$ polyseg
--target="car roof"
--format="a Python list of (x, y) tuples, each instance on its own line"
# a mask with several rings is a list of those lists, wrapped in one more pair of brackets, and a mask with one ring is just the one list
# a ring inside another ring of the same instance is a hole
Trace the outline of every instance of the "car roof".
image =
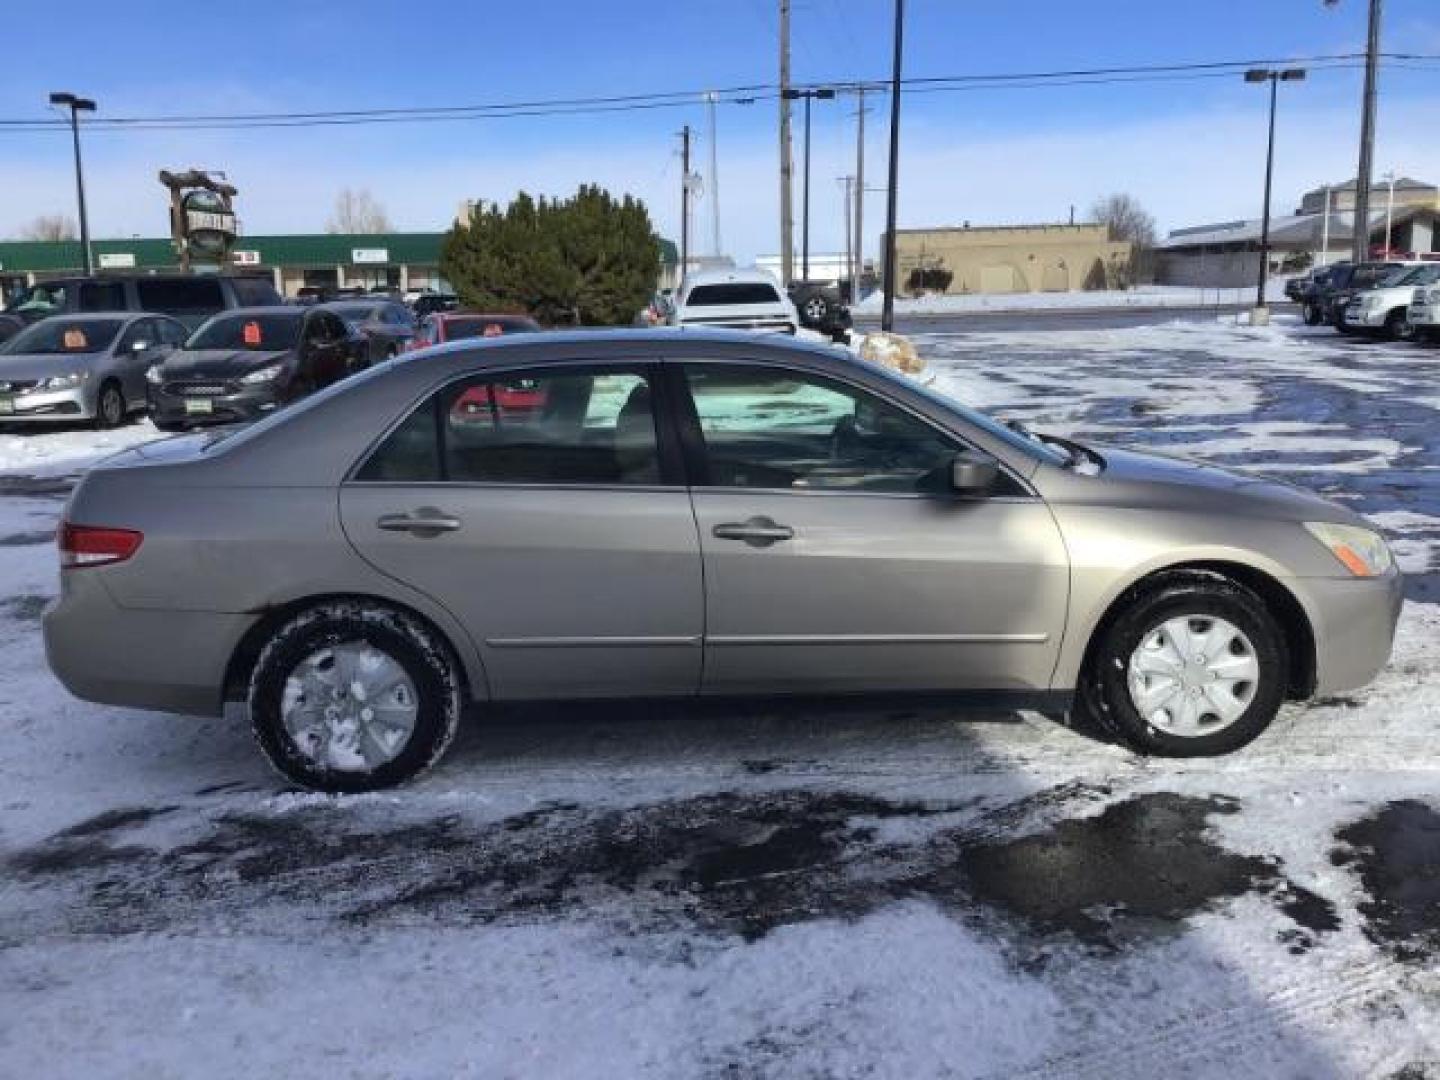
[(694, 271), (687, 275), (681, 284), (682, 289), (686, 289), (703, 284), (730, 283), (751, 283), (762, 282), (778, 288), (779, 282), (776, 276), (767, 271), (757, 268), (735, 269), (731, 268)]
[(473, 350), (483, 350), (474, 359), (485, 366), (508, 362), (507, 351), (534, 352), (538, 347), (557, 360), (574, 358), (559, 355), (566, 347), (601, 344), (609, 346), (680, 344), (692, 351), (692, 346), (710, 344), (728, 346), (754, 347), (759, 342), (770, 348), (828, 360), (853, 360), (853, 354), (835, 344), (799, 340), (784, 334), (766, 334), (753, 331), (687, 327), (659, 327), (655, 328), (590, 328), (553, 330), (540, 335), (510, 335), (487, 338), (467, 338), (428, 347), (406, 355), (412, 358), (447, 355)]
[(533, 317), (526, 313), (508, 312), (490, 312), (461, 309), (453, 309), (434, 313), (434, 317), (443, 321), (461, 318), (480, 319), (521, 319), (533, 322)]
[(237, 316), (278, 315), (304, 316), (311, 310), (325, 305), (300, 306), (291, 304), (274, 304), (230, 309), (217, 312), (215, 316)]
[(140, 318), (172, 318), (161, 313), (119, 310), (113, 311), (74, 313), (60, 312), (47, 316), (43, 321), (48, 321), (52, 319), (61, 319), (67, 322), (87, 322), (111, 320), (123, 320), (128, 321)]

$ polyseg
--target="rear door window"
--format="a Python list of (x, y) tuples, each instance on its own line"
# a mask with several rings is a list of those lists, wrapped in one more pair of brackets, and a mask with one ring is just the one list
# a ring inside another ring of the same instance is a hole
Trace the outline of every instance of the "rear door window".
[(182, 318), (201, 318), (222, 311), (226, 306), (219, 281), (212, 278), (178, 279), (137, 280), (136, 288), (141, 308), (148, 311), (157, 311), (175, 315)]
[(79, 288), (79, 310), (85, 312), (97, 312), (122, 311), (127, 309), (123, 282), (83, 282)]
[(270, 282), (260, 278), (250, 277), (235, 277), (230, 279), (238, 307), (259, 307), (279, 304), (283, 301)]
[(438, 392), (388, 436), (356, 474), (358, 480), (382, 481), (588, 485), (655, 485), (663, 481), (650, 375), (642, 368), (585, 368), (486, 375), (454, 384)]

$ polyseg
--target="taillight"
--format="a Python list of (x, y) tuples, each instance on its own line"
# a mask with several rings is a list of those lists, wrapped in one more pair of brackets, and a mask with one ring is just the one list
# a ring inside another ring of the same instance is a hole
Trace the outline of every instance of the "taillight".
[(79, 525), (63, 522), (58, 533), (61, 568), (78, 568), (116, 563), (130, 558), (141, 546), (144, 534), (133, 530)]

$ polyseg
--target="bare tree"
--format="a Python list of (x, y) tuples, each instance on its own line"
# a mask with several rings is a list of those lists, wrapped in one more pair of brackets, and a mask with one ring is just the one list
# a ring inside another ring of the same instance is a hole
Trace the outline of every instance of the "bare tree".
[(37, 216), (21, 229), (21, 239), (50, 242), (72, 240), (77, 238), (77, 228), (74, 220), (62, 214)]
[(383, 207), (378, 203), (367, 189), (353, 190), (345, 187), (337, 196), (333, 212), (326, 226), (327, 232), (334, 234), (378, 234), (392, 231), (392, 225)]
[(1127, 242), (1132, 245), (1131, 256), (1124, 281), (1117, 283), (1125, 287), (1149, 278), (1152, 273), (1157, 232), (1154, 218), (1133, 195), (1125, 193), (1113, 193), (1098, 200), (1091, 206), (1091, 216), (1094, 221), (1107, 226), (1110, 240), (1116, 242)]

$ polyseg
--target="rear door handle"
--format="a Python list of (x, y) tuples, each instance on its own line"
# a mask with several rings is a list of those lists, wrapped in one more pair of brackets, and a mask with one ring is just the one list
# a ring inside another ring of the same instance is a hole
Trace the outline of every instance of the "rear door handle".
[(433, 507), (422, 507), (410, 513), (390, 514), (383, 515), (375, 522), (378, 528), (385, 531), (406, 532), (421, 538), (431, 538), (447, 532), (455, 532), (462, 528), (462, 523), (460, 519)]
[(765, 547), (794, 538), (794, 532), (792, 528), (777, 523), (767, 516), (755, 516), (741, 523), (722, 523), (713, 527), (712, 533), (716, 538), (741, 541), (752, 547)]

